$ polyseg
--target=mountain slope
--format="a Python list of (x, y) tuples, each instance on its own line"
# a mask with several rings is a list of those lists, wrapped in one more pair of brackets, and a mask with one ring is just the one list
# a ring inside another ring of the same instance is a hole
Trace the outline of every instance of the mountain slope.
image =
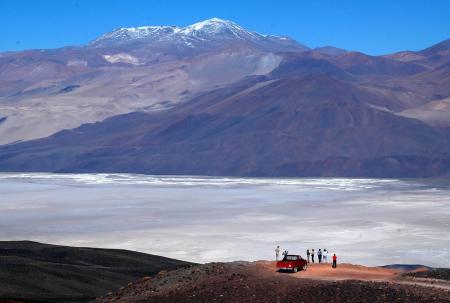
[(384, 56), (372, 56), (330, 47), (311, 49), (289, 38), (260, 34), (246, 29), (231, 21), (212, 18), (186, 27), (168, 26), (148, 26), (119, 29), (103, 35), (88, 45), (47, 50), (30, 50), (19, 52), (0, 53), (0, 117), (5, 118), (0, 125), (0, 144), (5, 144), (45, 137), (64, 129), (71, 129), (86, 123), (101, 121), (112, 116), (138, 111), (158, 111), (173, 107), (209, 90), (236, 82), (247, 76), (268, 74), (279, 66), (282, 61), (294, 59), (290, 68), (293, 74), (323, 73), (370, 89), (384, 99), (388, 109), (397, 112), (420, 107), (426, 103), (450, 97), (448, 72), (450, 60), (448, 40), (419, 52), (405, 52)]
[(136, 113), (114, 117), (97, 124), (85, 125), (75, 130), (62, 132), (48, 138), (0, 148), (0, 170), (7, 171), (118, 172), (130, 172), (156, 174), (242, 175), (251, 176), (348, 176), (371, 177), (425, 177), (441, 175), (447, 172), (449, 142), (445, 134), (417, 120), (399, 116), (378, 108), (376, 96), (365, 90), (324, 75), (272, 79), (266, 76), (254, 77), (227, 87), (204, 94), (170, 110), (156, 114)]
[(29, 300), (33, 302), (86, 302), (115, 289), (146, 276), (157, 274), (160, 270), (170, 270), (190, 266), (190, 263), (141, 253), (123, 250), (88, 248), (81, 248), (51, 245), (27, 241), (2, 241), (0, 245), (0, 282), (2, 286), (0, 290), (0, 300)]
[(169, 108), (187, 100), (199, 93), (237, 81), (243, 77), (268, 73), (278, 65), (282, 58), (277, 52), (287, 51), (302, 52), (307, 48), (288, 38), (261, 35), (247, 30), (230, 21), (215, 19), (209, 19), (184, 28), (162, 26), (122, 29), (108, 33), (88, 45), (48, 50), (34, 50), (0, 54), (0, 116), (8, 118), (0, 126), (0, 144), (45, 137), (61, 130), (77, 127), (84, 123), (100, 121), (108, 117), (140, 110), (154, 111)]
[(447, 99), (431, 101), (421, 106), (403, 111), (399, 113), (399, 115), (419, 119), (426, 122), (431, 125), (439, 127), (450, 127), (450, 98), (445, 98)]
[(223, 46), (224, 43), (229, 43), (244, 42), (248, 44), (252, 44), (260, 48), (266, 48), (271, 51), (277, 50), (280, 51), (294, 50), (303, 51), (310, 48), (300, 44), (293, 40), (286, 37), (263, 35), (245, 29), (232, 21), (216, 18), (212, 18), (186, 27), (168, 26), (148, 26), (129, 28), (121, 28), (106, 34), (91, 42), (90, 45), (96, 47), (112, 47), (127, 44), (137, 48), (141, 45), (148, 47), (154, 44), (165, 45), (171, 45), (172, 47), (197, 49), (198, 48), (216, 46)]
[(406, 52), (384, 56), (372, 56), (329, 47), (309, 49), (288, 38), (263, 35), (245, 29), (233, 22), (214, 18), (185, 27), (167, 26), (148, 26), (136, 28), (123, 28), (104, 35), (86, 46), (49, 50), (0, 54), (0, 145), (0, 171), (129, 172), (168, 174), (244, 175), (261, 176), (334, 176), (425, 177), (447, 175), (449, 151), (447, 101), (450, 96), (450, 56), (448, 40), (418, 52)]
[(393, 60), (387, 58), (374, 56), (369, 56), (359, 52), (348, 52), (335, 57), (336, 64), (345, 70), (354, 74), (362, 75), (381, 76), (401, 76), (415, 74), (428, 70), (424, 67), (411, 62), (404, 62)]

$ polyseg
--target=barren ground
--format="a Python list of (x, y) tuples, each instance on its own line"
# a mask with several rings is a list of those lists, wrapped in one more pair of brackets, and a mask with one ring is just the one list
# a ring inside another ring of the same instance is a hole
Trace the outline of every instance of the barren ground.
[(167, 272), (161, 272), (155, 277), (146, 277), (102, 298), (97, 299), (96, 302), (450, 302), (450, 292), (448, 286), (448, 281), (438, 281), (443, 284), (436, 284), (436, 280), (422, 280), (416, 284), (413, 279), (405, 278), (402, 271), (393, 269), (373, 268), (348, 264), (341, 264), (333, 271), (330, 264), (312, 265), (307, 270), (294, 274), (276, 272), (274, 263), (266, 261), (252, 262), (213, 263)]

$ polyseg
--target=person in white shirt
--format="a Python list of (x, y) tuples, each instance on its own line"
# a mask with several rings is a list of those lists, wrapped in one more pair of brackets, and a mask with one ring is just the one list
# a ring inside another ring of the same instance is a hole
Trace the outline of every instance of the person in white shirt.
[(324, 263), (327, 263), (327, 257), (328, 251), (325, 249), (324, 249), (322, 254), (322, 258)]
[(276, 257), (276, 261), (280, 260), (279, 259), (280, 248), (279, 245), (278, 245), (275, 250)]

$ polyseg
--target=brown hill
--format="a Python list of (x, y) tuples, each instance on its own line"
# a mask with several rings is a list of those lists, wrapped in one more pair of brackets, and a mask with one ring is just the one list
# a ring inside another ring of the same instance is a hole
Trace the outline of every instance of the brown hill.
[[(325, 279), (323, 275), (316, 277), (313, 272), (326, 267), (332, 271), (330, 264), (324, 265), (315, 265), (303, 272), (293, 274), (276, 272), (273, 263), (263, 262), (250, 263), (240, 262), (232, 263), (219, 263), (196, 266), (192, 268), (161, 273), (153, 278), (147, 278), (97, 300), (95, 302), (261, 302), (365, 302), (448, 302), (450, 295), (448, 290), (424, 286), (416, 286), (393, 281), (392, 277), (396, 274), (394, 270), (367, 268), (362, 266), (344, 265), (333, 271), (333, 275)], [(380, 282), (372, 282), (370, 272), (377, 272), (376, 279)], [(352, 268), (352, 275), (348, 275), (347, 267)], [(301, 276), (305, 274), (309, 274), (306, 278)]]
[(162, 270), (170, 270), (192, 265), (190, 263), (152, 255), (123, 250), (74, 247), (51, 245), (27, 241), (1, 241), (0, 246), (0, 301), (5, 300), (31, 302), (85, 302), (134, 281), (144, 276), (154, 275)]

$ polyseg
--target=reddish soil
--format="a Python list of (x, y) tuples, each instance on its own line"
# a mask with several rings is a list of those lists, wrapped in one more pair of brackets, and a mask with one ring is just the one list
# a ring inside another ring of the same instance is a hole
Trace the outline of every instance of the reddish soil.
[(332, 270), (329, 264), (311, 266), (305, 271), (294, 274), (276, 272), (274, 262), (261, 261), (253, 262), (212, 263), (168, 272), (160, 272), (157, 276), (144, 278), (102, 298), (98, 298), (95, 302), (227, 302), (359, 302), (450, 302), (450, 290), (425, 284), (419, 286), (402, 280), (402, 272), (390, 269), (375, 268), (346, 264), (338, 265), (338, 269)]
[(294, 276), (301, 278), (308, 278), (330, 280), (352, 280), (375, 281), (390, 281), (396, 278), (398, 275), (404, 271), (379, 267), (367, 267), (359, 265), (347, 264), (339, 264), (337, 268), (332, 268), (330, 264), (325, 264), (320, 264), (311, 265), (304, 271), (299, 272)]

